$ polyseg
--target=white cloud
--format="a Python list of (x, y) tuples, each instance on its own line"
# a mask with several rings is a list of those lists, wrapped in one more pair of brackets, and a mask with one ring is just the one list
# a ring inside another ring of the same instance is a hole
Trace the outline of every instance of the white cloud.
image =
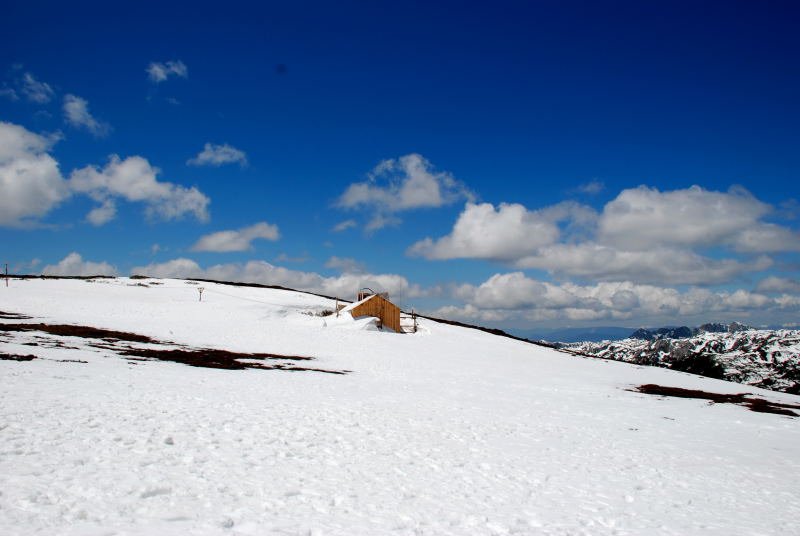
[(154, 83), (159, 83), (165, 81), (171, 76), (175, 76), (183, 78), (188, 78), (188, 68), (182, 61), (178, 60), (177, 61), (157, 62), (151, 62), (148, 66), (146, 70), (149, 80)]
[(130, 271), (131, 275), (143, 275), (160, 278), (204, 278), (204, 272), (196, 262), (190, 259), (184, 258), (179, 258), (161, 263), (152, 263), (146, 266), (135, 267)]
[(758, 312), (788, 309), (800, 307), (799, 296), (785, 295), (774, 299), (762, 294), (743, 290), (714, 292), (707, 289), (691, 288), (685, 291), (654, 285), (641, 285), (629, 281), (617, 282), (604, 282), (583, 286), (570, 283), (554, 284), (527, 277), (521, 272), (496, 274), (478, 286), (467, 284), (450, 287), (450, 295), (464, 304), (445, 306), (434, 313), (450, 317), (494, 322), (512, 319), (586, 321), (604, 319), (619, 320), (633, 318), (669, 319), (695, 317), (708, 321), (708, 317), (732, 319)]
[(784, 294), (779, 297), (775, 298), (775, 302), (779, 308), (785, 310), (789, 310), (800, 311), (800, 296), (794, 295)]
[(758, 200), (743, 188), (735, 187), (726, 192), (710, 191), (695, 185), (687, 189), (662, 192), (654, 188), (640, 187), (622, 191), (617, 198), (606, 205), (599, 219), (597, 233), (599, 242), (625, 250), (646, 250), (658, 245), (682, 247), (699, 247), (724, 245), (745, 251), (787, 251), (800, 249), (800, 236), (786, 228), (759, 221), (775, 209), (771, 206)]
[(197, 156), (191, 159), (187, 160), (187, 165), (199, 166), (204, 165), (218, 166), (231, 163), (238, 164), (243, 167), (247, 165), (247, 158), (245, 153), (227, 144), (220, 145), (216, 145), (209, 143), (204, 143), (204, 149)]
[(770, 304), (774, 303), (772, 299), (764, 295), (747, 291), (740, 288), (731, 294), (723, 293), (723, 306), (731, 309), (738, 310), (755, 309), (762, 308)]
[(569, 218), (577, 219), (590, 218), (592, 210), (577, 204), (567, 202), (539, 211), (530, 211), (520, 204), (501, 204), (496, 208), (490, 203), (479, 204), (467, 203), (450, 234), (435, 241), (427, 238), (411, 246), (409, 254), (433, 259), (478, 258), (505, 261), (511, 261), (532, 253), (542, 247), (556, 242), (562, 236), (557, 221)]
[(332, 232), (340, 232), (350, 228), (358, 227), (356, 221), (352, 219), (347, 220), (343, 221), (338, 224), (332, 228)]
[(731, 259), (713, 259), (698, 254), (690, 250), (658, 247), (650, 250), (634, 251), (624, 251), (590, 242), (578, 244), (555, 244), (541, 248), (533, 254), (510, 263), (515, 267), (525, 269), (540, 269), (563, 276), (582, 277), (600, 281), (633, 280), (642, 283), (681, 284), (694, 284), (698, 285), (719, 284), (730, 281), (743, 274), (764, 270), (773, 265), (772, 259), (764, 256), (746, 261)]
[(312, 259), (305, 253), (299, 256), (291, 256), (284, 251), (276, 256), (274, 260), (275, 262), (290, 263), (303, 263), (308, 262)]
[(332, 256), (325, 264), (325, 267), (335, 269), (342, 273), (360, 274), (367, 273), (366, 267), (363, 263), (351, 258), (345, 258), (336, 256)]
[(594, 179), (586, 183), (579, 185), (575, 190), (576, 192), (588, 195), (595, 195), (599, 193), (605, 189), (605, 185), (604, 182), (597, 179)]
[(0, 89), (0, 97), (7, 98), (12, 101), (18, 101), (19, 97), (16, 91), (12, 88), (4, 87)]
[(150, 165), (146, 159), (139, 156), (133, 156), (122, 160), (116, 155), (111, 155), (109, 162), (102, 170), (92, 165), (71, 172), (69, 184), (74, 191), (84, 193), (101, 203), (101, 206), (93, 210), (94, 216), (89, 216), (94, 224), (106, 223), (108, 217), (114, 217), (108, 201), (117, 196), (131, 202), (142, 202), (146, 204), (147, 216), (167, 220), (179, 219), (187, 214), (191, 214), (200, 221), (207, 221), (209, 216), (207, 209), (210, 200), (195, 187), (189, 188), (157, 180), (159, 169)]
[(117, 275), (117, 271), (115, 267), (105, 262), (96, 262), (84, 261), (80, 254), (73, 252), (55, 265), (47, 265), (42, 270), (42, 275), (74, 276)]
[(380, 229), (387, 227), (396, 227), (403, 223), (401, 219), (395, 216), (387, 215), (376, 212), (364, 227), (364, 232), (368, 234)]
[(70, 196), (70, 191), (62, 177), (56, 161), (47, 153), (58, 138), (41, 136), (31, 132), (21, 126), (5, 122), (0, 122), (0, 226), (22, 227), (34, 224), (36, 219), (44, 215)]
[(103, 200), (101, 205), (91, 210), (86, 217), (87, 221), (96, 226), (102, 226), (115, 218), (117, 213), (116, 204), (114, 200), (110, 198)]
[(66, 122), (76, 128), (85, 128), (93, 135), (97, 137), (106, 137), (112, 128), (106, 122), (99, 121), (90, 114), (88, 107), (88, 101), (72, 94), (67, 94), (64, 98), (63, 110)]
[(389, 223), (397, 223), (397, 218), (386, 215), (402, 211), (421, 208), (433, 208), (451, 204), (462, 199), (472, 200), (474, 195), (448, 172), (436, 172), (428, 160), (415, 152), (396, 159), (390, 159), (380, 162), (368, 176), (367, 181), (350, 184), (337, 201), (337, 207), (348, 209), (370, 208), (376, 213), (370, 225), (373, 231)]
[(737, 234), (732, 241), (732, 245), (736, 250), (744, 252), (770, 252), (793, 251), (800, 251), (800, 232), (781, 226), (769, 223), (757, 222), (750, 227)]
[(410, 284), (404, 277), (394, 274), (358, 274), (348, 273), (335, 277), (325, 277), (313, 272), (305, 272), (279, 267), (263, 261), (250, 261), (244, 264), (236, 263), (222, 264), (203, 269), (193, 260), (182, 258), (162, 263), (155, 263), (145, 266), (133, 268), (131, 273), (166, 278), (183, 278), (192, 277), (228, 281), (248, 282), (282, 286), (333, 296), (348, 298), (354, 297), (359, 288), (368, 287), (379, 292), (385, 291), (398, 298), (403, 297), (407, 298), (424, 296), (428, 293), (415, 284)]
[(19, 82), (21, 92), (28, 100), (40, 104), (46, 104), (52, 99), (55, 93), (53, 89), (46, 83), (39, 81), (29, 72), (25, 72)]
[(757, 290), (761, 292), (792, 292), (800, 294), (800, 280), (796, 279), (784, 278), (774, 276), (770, 276), (761, 280), (757, 286)]
[(35, 258), (30, 261), (25, 261), (19, 262), (9, 266), (9, 274), (25, 274), (34, 273), (39, 265), (42, 263), (41, 259)]
[(262, 221), (251, 226), (236, 230), (218, 231), (201, 237), (192, 247), (192, 251), (226, 252), (243, 251), (254, 249), (250, 242), (257, 239), (262, 239), (272, 241), (276, 241), (281, 237), (277, 226)]
[(145, 203), (147, 216), (168, 220), (177, 219), (189, 213), (201, 221), (207, 221), (209, 199), (195, 187), (189, 188), (157, 180), (158, 169), (151, 166), (147, 160), (137, 155), (122, 160), (116, 155), (111, 155), (109, 162), (102, 170), (92, 165), (73, 170), (68, 181), (63, 179), (56, 160), (48, 152), (58, 139), (59, 135), (43, 136), (31, 132), (21, 126), (0, 121), (0, 226), (23, 227), (37, 225), (37, 220), (75, 193), (87, 194), (100, 204), (87, 215), (87, 220), (94, 225), (103, 225), (116, 216), (116, 198)]
[[(714, 284), (728, 282), (746, 273), (764, 270), (774, 263), (769, 257), (738, 256), (734, 253), (800, 251), (800, 233), (790, 228), (762, 221), (775, 210), (741, 188), (733, 188), (726, 192), (708, 191), (696, 186), (687, 189), (663, 192), (643, 186), (623, 191), (598, 214), (588, 207), (574, 203), (565, 202), (538, 210), (529, 210), (518, 204), (467, 204), (449, 234), (438, 239), (427, 238), (412, 245), (406, 253), (432, 259), (477, 258), (497, 261), (516, 268), (545, 270), (559, 276), (582, 277), (595, 280), (631, 280), (641, 283), (686, 284)], [(707, 257), (695, 250), (717, 247), (716, 258)]]

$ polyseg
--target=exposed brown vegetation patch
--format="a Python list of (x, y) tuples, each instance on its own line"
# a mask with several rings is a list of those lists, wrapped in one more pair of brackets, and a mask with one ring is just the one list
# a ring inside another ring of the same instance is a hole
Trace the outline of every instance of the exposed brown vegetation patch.
[(0, 353), (0, 360), (21, 361), (30, 361), (38, 358), (34, 355), (26, 355), (12, 354)]
[(86, 276), (75, 276), (53, 275), (41, 275), (19, 274), (9, 274), (9, 277), (22, 280), (29, 279), (54, 280), (82, 280), (105, 279), (116, 279), (115, 276), (102, 275)]
[(800, 415), (788, 408), (800, 409), (800, 405), (789, 404), (773, 402), (760, 398), (748, 393), (730, 394), (713, 393), (700, 390), (687, 389), (651, 384), (644, 384), (629, 391), (659, 396), (663, 396), (709, 400), (712, 403), (726, 403), (735, 404), (746, 407), (752, 411), (763, 413), (768, 413), (796, 417)]
[(143, 343), (153, 343), (157, 342), (149, 337), (132, 333), (101, 329), (86, 326), (68, 325), (54, 325), (38, 323), (36, 324), (0, 324), (0, 331), (15, 331), (26, 332), (35, 331), (42, 332), (57, 336), (70, 336), (89, 339), (95, 339), (110, 340)]
[[(322, 369), (296, 365), (294, 362), (306, 362), (315, 360), (315, 357), (266, 353), (240, 353), (223, 350), (203, 348), (199, 349), (176, 345), (172, 343), (155, 340), (150, 337), (133, 333), (109, 330), (85, 326), (36, 323), (34, 324), (0, 323), (0, 332), (27, 332), (46, 333), (52, 337), (36, 336), (38, 342), (29, 341), (22, 344), (30, 346), (40, 346), (49, 348), (78, 349), (70, 346), (66, 346), (60, 337), (78, 337), (88, 340), (88, 346), (108, 351), (123, 356), (130, 362), (155, 360), (176, 362), (191, 366), (235, 370), (252, 369), (323, 372), (333, 374), (345, 374), (351, 371)], [(22, 361), (37, 359), (35, 355), (0, 354), (0, 359)], [(132, 346), (132, 343), (161, 345), (161, 348), (145, 348)], [(86, 363), (86, 361), (66, 359), (62, 360), (53, 361)]]
[(0, 319), (19, 320), (31, 319), (31, 317), (24, 315), (15, 313), (11, 313), (0, 311)]
[(344, 374), (350, 371), (340, 371), (303, 367), (285, 363), (255, 363), (241, 360), (253, 360), (266, 361), (271, 360), (294, 361), (313, 361), (314, 357), (285, 355), (268, 353), (240, 353), (214, 349), (167, 349), (129, 348), (117, 353), (126, 356), (135, 356), (127, 358), (141, 360), (152, 359), (175, 362), (197, 367), (216, 368), (232, 370), (255, 369), (302, 371), (312, 371), (336, 374)]

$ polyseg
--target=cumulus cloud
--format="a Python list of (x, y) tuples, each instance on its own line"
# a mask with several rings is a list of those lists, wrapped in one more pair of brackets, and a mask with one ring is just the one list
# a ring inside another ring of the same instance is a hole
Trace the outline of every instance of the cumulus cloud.
[[(726, 192), (709, 191), (698, 186), (666, 192), (644, 186), (622, 191), (617, 198), (606, 205), (598, 221), (598, 239), (601, 243), (628, 250), (650, 249), (655, 245), (669, 245), (683, 247), (696, 247), (720, 245), (728, 245), (750, 251), (779, 251), (787, 247), (799, 248), (800, 244), (784, 244), (782, 248), (774, 241), (787, 236), (780, 232), (785, 229), (759, 221), (773, 210), (771, 206), (758, 200), (743, 188), (735, 187)], [(770, 240), (759, 246), (756, 236), (746, 237), (748, 232)]]
[(146, 214), (152, 218), (168, 220), (178, 219), (188, 214), (194, 215), (199, 221), (207, 221), (209, 199), (195, 187), (189, 188), (157, 180), (159, 169), (151, 166), (147, 160), (138, 155), (123, 159), (113, 154), (103, 169), (91, 166), (73, 170), (68, 181), (62, 176), (57, 162), (48, 152), (59, 139), (57, 135), (44, 136), (33, 133), (21, 126), (0, 121), (0, 226), (25, 227), (37, 225), (37, 220), (75, 193), (88, 195), (100, 204), (87, 215), (87, 220), (94, 225), (102, 225), (116, 217), (116, 200), (122, 199), (132, 202), (143, 202), (146, 206)]
[(691, 250), (659, 247), (650, 250), (626, 251), (590, 242), (578, 244), (555, 244), (541, 248), (531, 255), (518, 259), (511, 263), (514, 267), (526, 269), (541, 269), (560, 276), (581, 277), (599, 281), (626, 280), (630, 279), (642, 283), (683, 284), (705, 285), (725, 283), (747, 273), (765, 270), (773, 265), (773, 261), (765, 255), (745, 262), (730, 258), (714, 259), (698, 254)]
[(770, 276), (761, 280), (758, 284), (756, 290), (763, 292), (791, 292), (800, 294), (800, 279), (782, 278), (774, 276)]
[(41, 217), (70, 196), (70, 191), (62, 177), (56, 161), (47, 153), (58, 138), (38, 135), (18, 125), (0, 121), (0, 226), (20, 227), (33, 225), (36, 219)]
[(513, 261), (536, 251), (541, 247), (555, 243), (562, 236), (558, 224), (560, 220), (570, 219), (583, 221), (591, 220), (593, 211), (587, 207), (567, 202), (539, 211), (531, 211), (519, 204), (501, 204), (496, 208), (490, 203), (479, 204), (467, 203), (450, 234), (435, 241), (427, 238), (411, 246), (408, 253), (415, 256), (423, 256), (429, 259), (477, 258), (503, 261)]
[(770, 223), (756, 222), (749, 228), (743, 230), (735, 236), (731, 242), (733, 246), (737, 251), (748, 252), (769, 252), (800, 251), (800, 232), (785, 227)]
[(380, 292), (389, 292), (391, 296), (406, 297), (424, 297), (428, 292), (415, 284), (410, 284), (404, 277), (394, 274), (364, 274), (346, 273), (336, 277), (325, 277), (313, 272), (305, 272), (279, 267), (263, 261), (250, 261), (244, 264), (236, 263), (222, 264), (203, 269), (193, 260), (182, 258), (162, 263), (157, 263), (133, 268), (131, 273), (166, 278), (196, 278), (257, 283), (283, 286), (332, 296), (351, 297), (355, 295), (359, 288), (368, 287)]
[(774, 301), (777, 305), (778, 308), (785, 310), (796, 311), (800, 310), (800, 296), (796, 295), (784, 294), (774, 299)]
[(157, 84), (167, 80), (170, 76), (176, 76), (182, 78), (188, 78), (188, 68), (182, 61), (178, 60), (177, 61), (157, 62), (151, 62), (146, 69), (150, 81)]
[(280, 237), (278, 226), (264, 222), (260, 222), (251, 226), (242, 228), (238, 230), (228, 230), (215, 232), (201, 237), (191, 248), (194, 251), (223, 252), (244, 251), (253, 249), (251, 242), (257, 239), (262, 239), (272, 241), (277, 241)]
[(80, 97), (68, 93), (64, 98), (63, 108), (65, 120), (67, 123), (76, 128), (84, 128), (97, 137), (106, 137), (112, 128), (106, 122), (99, 121), (90, 114), (88, 107), (88, 101)]
[(115, 218), (117, 213), (116, 202), (112, 199), (108, 198), (103, 200), (101, 205), (92, 209), (87, 215), (85, 219), (95, 226), (102, 226)]
[(743, 290), (714, 292), (704, 288), (691, 288), (684, 291), (656, 285), (644, 285), (631, 282), (602, 282), (592, 285), (579, 285), (572, 283), (554, 284), (533, 279), (520, 272), (494, 275), (479, 285), (464, 284), (450, 286), (450, 296), (462, 302), (462, 305), (447, 305), (433, 314), (464, 319), (497, 322), (515, 318), (522, 318), (533, 321), (552, 320), (584, 321), (595, 320), (623, 320), (632, 318), (673, 319), (680, 317), (699, 317), (706, 321), (708, 316), (727, 318), (745, 317), (753, 313), (799, 307), (798, 296), (785, 295), (774, 299), (760, 293)]
[[(730, 281), (746, 273), (763, 270), (774, 264), (770, 258), (758, 253), (800, 251), (800, 233), (793, 229), (764, 221), (775, 210), (771, 206), (758, 200), (742, 188), (732, 188), (726, 192), (709, 191), (696, 186), (686, 189), (664, 192), (642, 186), (623, 191), (598, 213), (586, 206), (567, 202), (533, 211), (516, 204), (479, 204), (467, 203), (450, 233), (438, 239), (427, 238), (412, 245), (406, 253), (432, 259), (477, 258), (497, 261), (516, 268), (545, 270), (557, 276), (580, 277), (595, 280), (631, 280), (641, 283), (686, 284), (716, 284)], [(714, 258), (704, 256), (699, 249), (718, 248)]]
[(160, 170), (152, 166), (146, 159), (139, 156), (128, 157), (123, 160), (118, 155), (111, 155), (108, 164), (101, 169), (92, 165), (72, 171), (69, 181), (71, 190), (89, 195), (101, 205), (90, 213), (89, 218), (92, 223), (99, 224), (105, 223), (114, 216), (113, 199), (118, 197), (131, 202), (141, 202), (145, 204), (147, 215), (152, 218), (167, 220), (179, 219), (190, 213), (201, 222), (209, 219), (207, 208), (210, 200), (195, 187), (188, 188), (170, 183), (156, 180)]
[(30, 72), (25, 72), (22, 76), (18, 83), (22, 94), (30, 101), (40, 104), (45, 104), (51, 101), (55, 94), (54, 90), (46, 83), (39, 81)]
[(117, 275), (117, 271), (115, 267), (105, 262), (99, 262), (84, 261), (80, 254), (73, 252), (68, 255), (58, 263), (54, 265), (47, 265), (41, 270), (42, 275), (73, 276), (87, 276), (104, 275), (113, 276)]
[(204, 149), (197, 156), (191, 159), (187, 160), (187, 165), (200, 166), (204, 165), (219, 166), (226, 164), (238, 164), (243, 167), (247, 165), (247, 158), (245, 153), (227, 144), (220, 145), (216, 145), (209, 143), (204, 143)]
[(432, 164), (419, 154), (413, 153), (396, 159), (388, 159), (381, 162), (369, 173), (367, 181), (350, 184), (337, 201), (337, 207), (348, 209), (371, 209), (375, 214), (370, 225), (375, 230), (390, 223), (399, 221), (390, 214), (413, 209), (441, 207), (463, 199), (473, 200), (474, 195), (448, 172), (434, 170)]

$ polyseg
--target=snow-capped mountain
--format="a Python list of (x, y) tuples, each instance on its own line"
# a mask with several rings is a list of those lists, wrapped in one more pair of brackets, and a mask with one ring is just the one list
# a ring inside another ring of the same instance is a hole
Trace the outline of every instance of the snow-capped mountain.
[(655, 329), (639, 328), (628, 337), (634, 339), (650, 340), (663, 339), (678, 339), (692, 337), (706, 332), (713, 333), (732, 333), (740, 331), (753, 330), (754, 328), (737, 322), (733, 322), (728, 324), (722, 323), (707, 323), (695, 328), (690, 328), (686, 326), (674, 327), (664, 327)]
[(663, 328), (651, 331), (640, 329), (625, 340), (561, 344), (561, 348), (581, 354), (643, 365), (654, 365), (773, 390), (800, 394), (800, 330), (757, 330), (735, 322), (730, 324), (705, 324), (697, 328)]
[(444, 536), (779, 535), (796, 533), (800, 511), (800, 397), (669, 370), (577, 356), (488, 332), (420, 317), (417, 333), (401, 334), (376, 329), (374, 319), (334, 315), (336, 300), (288, 290), (169, 279), (13, 279), (0, 289), (0, 535), (228, 536), (269, 535), (384, 536)]

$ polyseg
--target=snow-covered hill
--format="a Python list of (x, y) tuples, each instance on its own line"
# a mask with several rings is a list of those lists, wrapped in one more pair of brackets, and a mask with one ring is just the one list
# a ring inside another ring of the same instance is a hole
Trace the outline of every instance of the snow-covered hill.
[(741, 330), (736, 325), (733, 329), (712, 331), (700, 330), (697, 335), (681, 338), (632, 338), (616, 341), (588, 342), (563, 344), (563, 348), (582, 354), (638, 364), (660, 366), (778, 391), (800, 394), (800, 330)]
[[(580, 357), (475, 330), (422, 319), (416, 335), (376, 331), (372, 321), (317, 315), (334, 307), (330, 299), (295, 292), (173, 280), (120, 280), (14, 280), (0, 290), (0, 517), (0, 534), (129, 535), (345, 535), (420, 534), (429, 535), (791, 534), (800, 518), (800, 418), (799, 397), (659, 368)], [(644, 390), (687, 397), (655, 396), (635, 391), (646, 383), (695, 391)], [(704, 393), (751, 393), (717, 400), (739, 403), (709, 403)], [(781, 414), (752, 412), (746, 405)], [(754, 404), (756, 398), (783, 405)]]

